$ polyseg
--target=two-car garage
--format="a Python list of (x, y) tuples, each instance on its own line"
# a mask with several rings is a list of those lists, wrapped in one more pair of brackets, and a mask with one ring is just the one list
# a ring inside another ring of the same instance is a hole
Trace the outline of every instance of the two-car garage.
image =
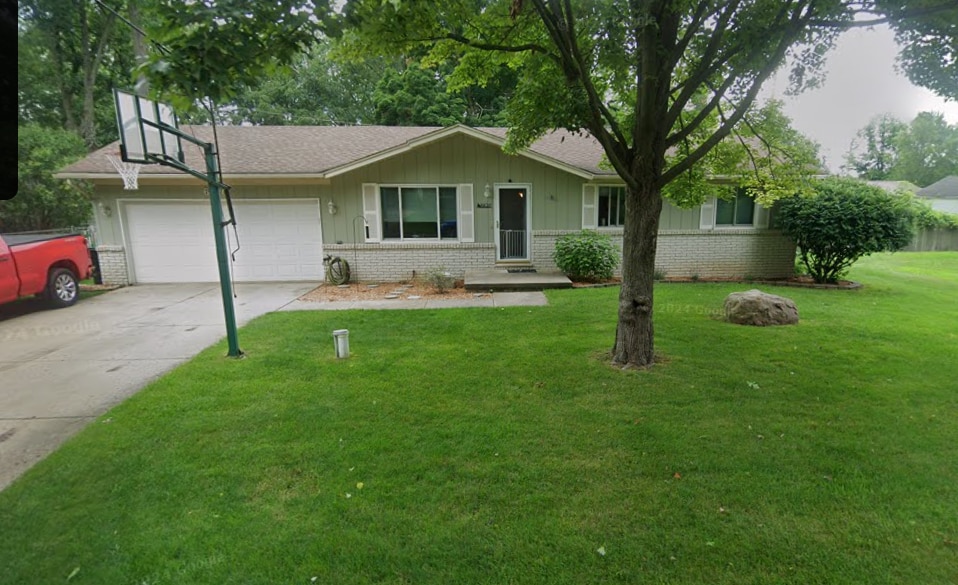
[[(200, 200), (138, 200), (125, 202), (122, 206), (122, 227), (127, 245), (131, 281), (138, 283), (211, 282), (219, 279), (209, 201)], [(227, 228), (231, 253), (234, 249), (233, 277), (236, 282), (273, 281), (317, 281), (323, 279), (322, 242), (319, 201), (315, 199), (291, 199), (287, 200), (233, 200), (237, 224), (235, 236), (232, 226)]]

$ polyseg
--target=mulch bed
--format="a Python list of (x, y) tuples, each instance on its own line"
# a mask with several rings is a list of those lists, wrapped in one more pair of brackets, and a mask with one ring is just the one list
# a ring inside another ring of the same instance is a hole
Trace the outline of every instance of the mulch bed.
[[(850, 290), (861, 288), (862, 284), (854, 281), (842, 280), (834, 284), (817, 284), (810, 276), (802, 275), (781, 279), (746, 280), (735, 278), (713, 278), (669, 277), (660, 280), (656, 282), (675, 283), (733, 283), (756, 284), (821, 289)], [(598, 282), (573, 282), (573, 288), (598, 288), (621, 285), (621, 277)]]

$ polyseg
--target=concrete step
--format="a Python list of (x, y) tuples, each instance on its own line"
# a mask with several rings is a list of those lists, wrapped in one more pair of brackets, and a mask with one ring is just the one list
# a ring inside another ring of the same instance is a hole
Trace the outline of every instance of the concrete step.
[(548, 289), (571, 288), (573, 283), (564, 275), (556, 272), (518, 272), (510, 273), (504, 268), (499, 269), (470, 270), (465, 272), (464, 286), (467, 290), (484, 291), (534, 291)]

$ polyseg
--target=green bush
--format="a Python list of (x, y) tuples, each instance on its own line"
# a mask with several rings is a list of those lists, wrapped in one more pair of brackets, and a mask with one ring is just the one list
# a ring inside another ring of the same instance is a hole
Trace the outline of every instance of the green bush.
[(599, 281), (611, 278), (620, 261), (620, 252), (609, 236), (590, 230), (563, 235), (557, 240), (553, 257), (559, 269), (571, 279), (582, 281)]
[(915, 235), (915, 209), (908, 200), (858, 180), (843, 178), (831, 178), (818, 182), (812, 196), (796, 196), (782, 201), (779, 216), (779, 222), (784, 233), (794, 239), (799, 248), (800, 258), (808, 273), (819, 283), (835, 283), (856, 260), (873, 253), (899, 250), (908, 245)]

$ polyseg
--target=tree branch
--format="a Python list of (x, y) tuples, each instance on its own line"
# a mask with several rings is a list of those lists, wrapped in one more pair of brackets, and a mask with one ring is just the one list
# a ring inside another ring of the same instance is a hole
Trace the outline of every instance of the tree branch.
[[(717, 90), (713, 88), (713, 96), (703, 109), (686, 126), (684, 123), (680, 131), (670, 136), (666, 140), (667, 147), (673, 146), (691, 135), (708, 117), (716, 108), (720, 103), (725, 91), (737, 80), (737, 75), (731, 74), (724, 80), (722, 84)], [(681, 109), (676, 119), (681, 121)]]
[[(815, 27), (848, 29), (869, 27), (922, 17), (951, 12), (958, 12), (953, 0), (944, 0), (943, 4), (914, 8), (906, 8), (894, 14), (867, 20), (856, 21), (824, 20), (809, 20), (808, 24)], [(853, 17), (862, 14), (880, 14), (882, 12), (874, 9), (862, 9), (852, 13)]]
[(664, 172), (660, 180), (660, 185), (664, 186), (688, 170), (697, 163), (720, 142), (730, 134), (735, 126), (745, 115), (754, 102), (764, 82), (769, 78), (776, 68), (777, 64), (782, 60), (795, 39), (807, 27), (808, 17), (802, 17), (800, 9), (794, 13), (783, 33), (774, 52), (766, 65), (752, 81), (750, 86), (743, 99), (737, 106), (730, 117), (705, 141), (693, 152)]
[[(568, 11), (564, 16), (562, 7), (554, 0), (550, 1), (551, 6), (547, 6), (543, 0), (533, 0), (534, 7), (560, 52), (560, 65), (568, 80), (581, 86), (586, 92), (589, 103), (590, 118), (587, 122), (590, 131), (603, 147), (613, 167), (627, 181), (629, 176), (625, 153), (621, 150), (628, 144), (620, 133), (617, 122), (598, 95), (577, 46), (574, 30), (570, 24), (572, 19), (571, 6), (567, 1), (565, 7)], [(611, 134), (606, 126), (607, 122), (612, 130)]]
[(740, 0), (736, 0), (726, 7), (714, 29), (708, 44), (695, 70), (688, 76), (688, 80), (678, 97), (676, 97), (672, 108), (667, 117), (667, 128), (673, 127), (678, 117), (699, 86), (720, 67), (722, 62), (726, 62), (740, 50), (733, 46), (726, 54), (724, 59), (714, 62), (719, 50), (723, 43), (725, 32), (733, 14), (740, 4)]
[(413, 42), (434, 42), (446, 40), (450, 40), (474, 48), (481, 50), (516, 53), (523, 52), (533, 52), (555, 57), (555, 55), (540, 45), (533, 43), (527, 43), (519, 45), (508, 45), (492, 43), (485, 43), (472, 40), (462, 35), (455, 33), (449, 33), (442, 36), (414, 39)]
[(705, 0), (701, 0), (696, 8), (692, 18), (683, 36), (672, 48), (674, 59), (671, 60), (670, 66), (670, 70), (674, 70), (691, 41), (695, 36), (695, 32), (699, 29), (704, 19), (706, 11), (710, 3)]

